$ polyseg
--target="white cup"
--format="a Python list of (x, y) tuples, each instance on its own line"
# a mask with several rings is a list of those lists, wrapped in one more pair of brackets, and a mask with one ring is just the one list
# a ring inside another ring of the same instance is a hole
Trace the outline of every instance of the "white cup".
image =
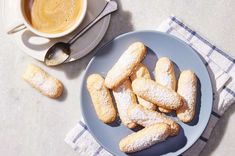
[(8, 31), (8, 34), (12, 34), (17, 32), (26, 28), (37, 35), (47, 38), (57, 38), (65, 36), (75, 30), (82, 22), (86, 14), (87, 8), (87, 0), (82, 0), (82, 10), (80, 14), (77, 18), (75, 23), (69, 28), (62, 32), (58, 33), (49, 33), (41, 32), (36, 29), (32, 27), (27, 18), (25, 12), (24, 4), (26, 0), (20, 0), (20, 11), (22, 22), (22, 24), (20, 24)]

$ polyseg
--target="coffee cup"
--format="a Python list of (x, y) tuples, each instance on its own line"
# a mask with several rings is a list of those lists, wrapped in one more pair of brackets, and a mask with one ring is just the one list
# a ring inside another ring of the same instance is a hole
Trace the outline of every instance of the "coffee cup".
[(37, 35), (47, 38), (57, 38), (62, 37), (70, 33), (76, 29), (82, 22), (86, 14), (87, 8), (87, 0), (20, 0), (19, 4), (22, 23), (18, 25), (9, 31), (8, 30), (8, 34), (12, 34), (26, 28)]

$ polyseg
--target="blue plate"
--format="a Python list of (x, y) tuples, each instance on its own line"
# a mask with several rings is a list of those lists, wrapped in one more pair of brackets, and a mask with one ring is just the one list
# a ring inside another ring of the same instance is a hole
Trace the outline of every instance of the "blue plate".
[[(157, 59), (164, 56), (169, 57), (175, 64), (175, 70), (178, 78), (180, 71), (190, 69), (195, 72), (199, 80), (198, 87), (197, 105), (196, 110), (196, 115), (193, 121), (187, 124), (178, 121), (181, 127), (179, 136), (171, 137), (161, 143), (155, 145), (145, 150), (131, 154), (130, 155), (136, 156), (177, 155), (182, 153), (195, 143), (202, 133), (208, 122), (212, 108), (212, 88), (210, 78), (207, 69), (198, 55), (192, 48), (177, 38), (167, 34), (155, 31), (138, 31), (124, 34), (117, 37), (107, 44), (98, 50), (94, 58), (92, 59), (87, 67), (82, 83), (80, 101), (82, 111), (84, 119), (91, 133), (100, 144), (107, 150), (113, 154), (119, 156), (124, 156), (129, 155), (119, 150), (119, 141), (124, 137), (133, 132), (118, 121), (111, 125), (107, 125), (101, 122), (97, 117), (90, 97), (86, 87), (86, 80), (89, 75), (93, 73), (98, 73), (105, 76), (108, 71), (114, 64), (131, 43), (138, 41), (142, 42), (147, 46), (148, 50), (147, 54), (143, 62), (153, 74), (153, 72)], [(171, 114), (170, 116), (176, 119), (175, 114)]]

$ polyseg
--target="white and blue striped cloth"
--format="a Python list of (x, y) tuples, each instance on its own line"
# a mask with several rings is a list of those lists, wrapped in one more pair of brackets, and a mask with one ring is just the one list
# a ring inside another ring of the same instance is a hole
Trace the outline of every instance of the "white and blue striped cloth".
[[(213, 84), (213, 93), (214, 97), (213, 106), (213, 110), (208, 124), (205, 130), (202, 135), (192, 147), (181, 155), (188, 156), (195, 156), (200, 154), (206, 144), (213, 129), (220, 117), (222, 116), (229, 106), (235, 102), (235, 60), (230, 56), (209, 42), (187, 26), (174, 16), (172, 16), (165, 21), (158, 27), (158, 31), (166, 32), (179, 38), (184, 41), (193, 48), (201, 55), (208, 70)], [(82, 121), (78, 121), (80, 122), (66, 135), (65, 142), (71, 146), (75, 151), (77, 151), (79, 156), (107, 156), (112, 155), (99, 145), (94, 139), (87, 129), (86, 125)]]

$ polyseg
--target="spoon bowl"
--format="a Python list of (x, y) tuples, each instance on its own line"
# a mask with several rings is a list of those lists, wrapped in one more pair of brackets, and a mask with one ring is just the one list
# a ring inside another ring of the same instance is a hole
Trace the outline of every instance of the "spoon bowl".
[(50, 47), (45, 56), (45, 57), (44, 61), (47, 66), (56, 66), (65, 62), (69, 57), (71, 52), (70, 45), (70, 44), (62, 42), (58, 42), (56, 43), (51, 47)]

